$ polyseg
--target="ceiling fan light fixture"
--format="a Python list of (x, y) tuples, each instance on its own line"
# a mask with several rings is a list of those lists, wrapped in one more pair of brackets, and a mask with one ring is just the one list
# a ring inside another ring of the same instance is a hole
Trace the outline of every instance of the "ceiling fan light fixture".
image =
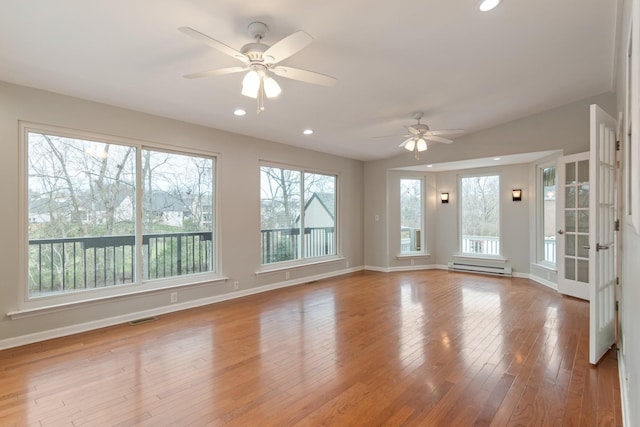
[(501, 0), (480, 0), (479, 3), (479, 10), (483, 12), (489, 11), (493, 9), (498, 6)]
[(274, 79), (270, 77), (266, 77), (263, 81), (265, 94), (267, 98), (272, 98), (278, 96), (281, 92), (282, 91), (280, 86), (279, 85)]
[(416, 145), (417, 151), (422, 152), (427, 150), (427, 143), (423, 138), (419, 138), (417, 141)]
[(408, 151), (414, 151), (416, 144), (415, 140), (412, 138), (411, 138), (407, 140), (405, 146), (404, 144), (404, 148)]
[(261, 77), (258, 72), (254, 70), (250, 70), (243, 79), (242, 85), (242, 89), (241, 94), (248, 97), (254, 98), (254, 99), (258, 97), (258, 93), (260, 89), (261, 83)]

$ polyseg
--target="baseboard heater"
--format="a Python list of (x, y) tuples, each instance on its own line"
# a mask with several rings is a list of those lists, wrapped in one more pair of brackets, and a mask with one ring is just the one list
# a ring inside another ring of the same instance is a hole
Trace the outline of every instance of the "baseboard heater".
[(503, 276), (512, 276), (512, 269), (506, 260), (478, 259), (480, 258), (454, 258), (454, 261), (448, 263), (449, 270), (498, 275)]

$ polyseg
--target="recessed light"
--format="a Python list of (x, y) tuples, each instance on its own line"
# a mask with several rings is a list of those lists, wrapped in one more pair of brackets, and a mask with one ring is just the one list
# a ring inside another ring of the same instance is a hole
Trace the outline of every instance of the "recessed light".
[(233, 114), (237, 116), (242, 116), (246, 115), (246, 111), (243, 109), (239, 108), (235, 110), (234, 110)]
[(500, 157), (496, 157), (492, 159), (496, 161), (498, 161), (502, 159)]
[(314, 133), (315, 132), (311, 129), (305, 129), (303, 132), (304, 135), (310, 135)]
[(500, 0), (481, 0), (479, 6), (479, 10), (483, 12), (489, 11), (497, 7), (500, 2)]
[(433, 166), (434, 165), (431, 164), (427, 165), (427, 168), (432, 168)]

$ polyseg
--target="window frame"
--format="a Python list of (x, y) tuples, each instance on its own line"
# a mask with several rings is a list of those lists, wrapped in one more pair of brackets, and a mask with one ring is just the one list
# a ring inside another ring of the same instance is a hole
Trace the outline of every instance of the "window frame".
[[(302, 230), (305, 226), (304, 207), (306, 201), (304, 193), (304, 178), (305, 174), (314, 174), (330, 176), (334, 177), (334, 241), (335, 253), (326, 255), (311, 257), (306, 257), (301, 253), (300, 258), (263, 264), (261, 260), (262, 243), (258, 243), (258, 262), (259, 266), (256, 271), (257, 275), (283, 270), (343, 260), (342, 252), (341, 231), (341, 213), (340, 190), (341, 181), (339, 173), (296, 165), (270, 161), (266, 160), (260, 160), (258, 167), (258, 193), (259, 197), (258, 202), (259, 207), (258, 242), (261, 242), (262, 224), (262, 208), (261, 204), (262, 196), (261, 192), (262, 178), (262, 167), (277, 168), (299, 172), (301, 175), (301, 187), (300, 189), (301, 201), (300, 221)], [(305, 236), (303, 232), (301, 238), (300, 247), (304, 248)], [(285, 279), (289, 280), (289, 275), (286, 273)]]
[(555, 219), (556, 223), (554, 229), (557, 229), (557, 218), (558, 214), (557, 209), (558, 180), (557, 178), (558, 174), (556, 160), (542, 163), (536, 165), (536, 193), (537, 193), (535, 210), (536, 214), (535, 253), (536, 258), (535, 260), (536, 264), (551, 270), (557, 270), (557, 244), (556, 247), (556, 262), (552, 262), (545, 260), (545, 241), (544, 230), (545, 224), (544, 220), (545, 214), (544, 210), (545, 194), (543, 182), (544, 169), (552, 167), (556, 168), (555, 175), (555, 188), (556, 200), (555, 198), (556, 210)]
[[(425, 235), (426, 213), (427, 208), (426, 187), (426, 177), (422, 176), (403, 176), (398, 177), (399, 202), (398, 205), (399, 221), (397, 231), (399, 234), (398, 258), (417, 256), (427, 254), (427, 247)], [(420, 181), (420, 231), (420, 250), (414, 251), (402, 252), (402, 180), (409, 180)]]
[[(20, 237), (19, 250), (19, 260), (20, 264), (18, 309), (22, 312), (38, 311), (85, 304), (98, 301), (196, 285), (209, 284), (226, 280), (220, 273), (220, 247), (219, 216), (217, 198), (219, 191), (219, 155), (211, 152), (146, 141), (82, 130), (71, 129), (58, 126), (22, 121), (18, 121), (19, 133), (18, 138), (19, 150), (19, 220), (18, 229)], [(28, 279), (29, 257), (29, 223), (28, 192), (29, 132), (133, 147), (136, 151), (136, 205), (141, 206), (142, 191), (140, 171), (142, 150), (150, 150), (211, 159), (213, 163), (212, 184), (213, 199), (212, 250), (212, 271), (143, 281), (141, 273), (141, 261), (142, 245), (137, 243), (142, 241), (142, 210), (137, 208), (135, 224), (136, 281), (112, 286), (84, 289), (80, 291), (30, 297)]]
[[(503, 220), (502, 197), (502, 191), (503, 181), (501, 172), (497, 171), (483, 171), (485, 172), (459, 174), (458, 177), (458, 226), (458, 256), (473, 258), (500, 259), (504, 259), (503, 244)], [(468, 178), (487, 177), (489, 176), (498, 176), (498, 182), (498, 254), (485, 254), (463, 251), (463, 211), (464, 205), (462, 187), (462, 180)]]

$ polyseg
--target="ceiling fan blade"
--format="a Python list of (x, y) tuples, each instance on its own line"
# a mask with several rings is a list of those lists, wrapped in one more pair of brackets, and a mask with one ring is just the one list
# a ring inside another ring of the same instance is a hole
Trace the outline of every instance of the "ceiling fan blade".
[(287, 78), (324, 86), (332, 86), (336, 84), (337, 80), (333, 77), (326, 75), (296, 68), (282, 66), (278, 66), (271, 69), (276, 75)]
[(454, 142), (452, 140), (441, 137), (434, 135), (424, 135), (424, 138), (430, 140), (437, 142), (448, 144), (450, 144)]
[(407, 126), (407, 130), (408, 130), (410, 134), (415, 135), (419, 135), (420, 133), (420, 131), (412, 126)]
[(245, 64), (249, 64), (249, 59), (245, 55), (221, 42), (210, 37), (192, 28), (188, 27), (179, 27), (178, 29), (185, 34), (195, 39), (208, 45), (213, 48), (218, 50), (228, 55), (237, 59)]
[(463, 130), (458, 130), (450, 129), (448, 130), (430, 130), (425, 133), (425, 135), (447, 135), (460, 134), (466, 132)]
[(248, 67), (230, 67), (226, 68), (210, 70), (184, 75), (185, 78), (191, 79), (207, 77), (217, 75), (221, 75), (235, 73), (244, 71), (248, 70)]
[(298, 31), (282, 39), (266, 50), (263, 54), (263, 60), (269, 64), (275, 64), (293, 55), (308, 45), (313, 39), (310, 35), (303, 31)]

